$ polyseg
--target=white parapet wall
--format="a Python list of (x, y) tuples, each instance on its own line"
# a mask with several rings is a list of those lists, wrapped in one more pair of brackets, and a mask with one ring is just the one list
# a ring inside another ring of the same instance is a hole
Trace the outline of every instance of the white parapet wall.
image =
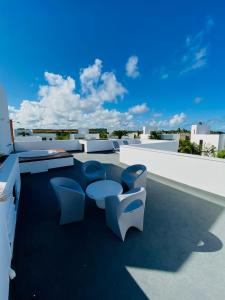
[(74, 151), (83, 149), (79, 142), (79, 140), (51, 140), (53, 141), (48, 140), (46, 141), (16, 141), (15, 144), (15, 149), (17, 152), (33, 150), (39, 150), (58, 149), (63, 149), (66, 151)]
[(164, 140), (174, 140), (179, 141), (180, 139), (180, 134), (161, 134), (161, 139)]
[(137, 146), (121, 146), (120, 153), (120, 162), (128, 165), (137, 164), (142, 164), (146, 165), (148, 171), (151, 173), (165, 178), (206, 192), (215, 194), (219, 196), (225, 197), (225, 186), (224, 182), (225, 172), (225, 159), (220, 159), (187, 154), (183, 154), (170, 151), (166, 151)]
[(191, 137), (191, 142), (193, 142), (199, 145), (200, 143), (201, 140), (204, 148), (205, 147), (215, 146), (217, 150), (221, 150), (225, 149), (225, 134), (192, 134)]
[(135, 144), (140, 143), (140, 140), (136, 139), (108, 139), (110, 140), (104, 139), (89, 140), (81, 139), (83, 140), (79, 140), (80, 144), (84, 146), (83, 147), (84, 152), (88, 153), (91, 152), (95, 152), (108, 151), (113, 150), (113, 146), (112, 141), (116, 140), (119, 144), (120, 146), (123, 142), (123, 140), (129, 141), (127, 142), (130, 144)]
[(161, 140), (156, 140), (148, 139), (150, 140), (140, 141), (143, 143), (139, 145), (137, 145), (137, 147), (145, 149), (153, 149), (169, 151), (178, 152), (179, 142), (174, 140), (175, 141)]
[(79, 140), (80, 144), (83, 145), (84, 152), (88, 153), (89, 152), (95, 152), (104, 151), (108, 151), (113, 149), (112, 145), (112, 141), (110, 140)]
[(9, 278), (11, 265), (11, 261), (13, 253), (13, 247), (16, 224), (17, 214), (19, 204), (20, 188), (20, 176), (18, 160), (17, 155), (10, 155), (0, 167), (0, 300), (7, 300), (9, 291)]

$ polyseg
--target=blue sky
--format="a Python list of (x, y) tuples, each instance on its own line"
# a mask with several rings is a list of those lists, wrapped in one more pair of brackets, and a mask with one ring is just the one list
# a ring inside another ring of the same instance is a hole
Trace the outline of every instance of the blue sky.
[[(198, 121), (209, 122), (213, 129), (225, 130), (225, 1), (140, 1), (56, 1), (0, 1), (0, 82), (6, 89), (12, 117), (25, 126), (36, 127), (76, 127), (85, 122), (90, 126), (125, 127), (140, 127), (146, 124), (151, 124), (163, 128), (190, 127), (191, 123)], [(83, 81), (80, 80), (83, 71)], [(68, 82), (68, 75), (72, 81)]]

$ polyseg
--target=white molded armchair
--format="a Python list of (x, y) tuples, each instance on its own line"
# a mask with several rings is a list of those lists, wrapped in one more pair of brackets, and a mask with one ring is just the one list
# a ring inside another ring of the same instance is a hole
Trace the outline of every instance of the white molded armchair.
[(127, 190), (133, 189), (137, 187), (142, 187), (140, 186), (146, 187), (146, 183), (147, 171), (146, 166), (141, 164), (134, 164), (124, 169), (121, 175), (121, 180), (124, 191), (129, 191)]
[(52, 178), (50, 181), (56, 195), (60, 209), (60, 225), (82, 220), (84, 218), (85, 198), (85, 194), (82, 189), (80, 185), (75, 181), (69, 178), (59, 177), (55, 177), (57, 178)]
[(106, 170), (103, 164), (98, 161), (93, 160), (89, 160), (89, 161), (84, 162), (82, 166), (82, 172), (86, 180), (86, 184), (88, 185), (93, 182), (99, 180), (104, 180), (106, 177)]
[(144, 187), (139, 187), (131, 190), (121, 195), (116, 196), (112, 196), (106, 197), (105, 201), (106, 215), (106, 222), (108, 227), (120, 238), (124, 241), (127, 230), (131, 227), (135, 227), (141, 231), (143, 231), (144, 214), (145, 208), (146, 195), (146, 191)]

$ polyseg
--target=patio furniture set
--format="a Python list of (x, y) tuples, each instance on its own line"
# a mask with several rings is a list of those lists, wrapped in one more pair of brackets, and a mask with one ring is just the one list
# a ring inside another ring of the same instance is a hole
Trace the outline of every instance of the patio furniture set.
[[(120, 145), (118, 141), (114, 140), (113, 139), (112, 144), (114, 152), (119, 152), (120, 150)], [(129, 145), (129, 144), (128, 140), (122, 140), (122, 145)]]
[[(82, 164), (82, 173), (86, 180), (86, 195), (95, 201), (98, 207), (106, 210), (106, 224), (123, 242), (127, 231), (130, 227), (135, 227), (141, 231), (143, 231), (144, 212), (145, 208), (146, 194), (146, 183), (147, 171), (145, 166), (138, 164), (127, 167), (121, 174), (121, 183), (111, 180), (106, 179), (106, 169), (100, 162), (91, 160)], [(69, 178), (61, 177), (54, 177), (50, 181), (57, 199), (60, 211), (60, 225), (82, 220), (84, 219), (85, 199), (85, 193), (80, 185), (75, 181)]]

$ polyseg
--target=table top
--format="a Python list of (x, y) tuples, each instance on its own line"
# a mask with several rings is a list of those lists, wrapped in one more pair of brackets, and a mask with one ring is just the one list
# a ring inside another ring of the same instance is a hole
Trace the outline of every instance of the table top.
[(104, 197), (122, 194), (123, 190), (122, 185), (119, 183), (115, 181), (111, 180), (102, 180), (89, 184), (86, 190), (86, 194), (91, 198), (95, 200), (103, 200), (106, 198)]

